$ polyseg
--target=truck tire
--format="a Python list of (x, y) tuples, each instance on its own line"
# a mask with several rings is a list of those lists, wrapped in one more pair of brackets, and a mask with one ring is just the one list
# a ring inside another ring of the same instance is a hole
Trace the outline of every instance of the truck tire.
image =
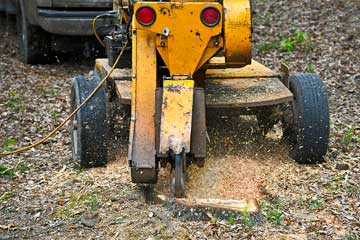
[(26, 64), (42, 64), (50, 62), (51, 44), (51, 38), (50, 34), (46, 32), (39, 27), (30, 24), (26, 16), (26, 13), (24, 5), (22, 1), (18, 1), (16, 11), (16, 18), (18, 35), (18, 39), (20, 58), (21, 61)]
[[(70, 124), (70, 131), (71, 135), (73, 159), (82, 167), (86, 168), (103, 166), (107, 164), (108, 160), (108, 154), (109, 130), (109, 126), (107, 106), (107, 97), (105, 87), (104, 85), (89, 102), (75, 115)], [(100, 82), (100, 79), (95, 77), (88, 79), (84, 77), (78, 77), (73, 80), (71, 92), (71, 111), (73, 111), (84, 101)]]
[(297, 163), (310, 164), (322, 162), (328, 148), (329, 136), (329, 113), (327, 93), (322, 81), (317, 74), (299, 73), (298, 74), (290, 75), (290, 89), (294, 96), (294, 99), (290, 107), (290, 116), (288, 122), (285, 122), (284, 137), (289, 144), (290, 150), (289, 154)]

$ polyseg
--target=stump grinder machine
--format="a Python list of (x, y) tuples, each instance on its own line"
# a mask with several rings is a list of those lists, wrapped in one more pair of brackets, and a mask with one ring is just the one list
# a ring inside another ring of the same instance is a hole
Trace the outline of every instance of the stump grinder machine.
[(96, 59), (94, 76), (89, 78), (78, 77), (73, 80), (71, 99), (72, 109), (77, 108), (99, 83), (105, 82), (91, 100), (74, 117), (71, 122), (71, 129), (73, 157), (83, 167), (92, 167), (105, 165), (108, 160), (108, 144), (111, 133), (109, 126), (112, 120), (108, 105), (113, 104), (119, 108), (125, 109), (127, 105), (131, 106), (128, 160), (131, 178), (134, 183), (153, 184), (157, 182), (159, 168), (170, 164), (174, 170), (174, 195), (178, 198), (185, 197), (186, 169), (188, 164), (193, 162), (203, 166), (206, 155), (207, 134), (206, 127), (206, 111), (210, 109), (235, 109), (244, 114), (256, 115), (261, 132), (265, 134), (279, 121), (283, 127), (283, 137), (289, 145), (289, 156), (299, 163), (314, 163), (322, 160), (327, 151), (329, 131), (329, 116), (327, 94), (321, 79), (316, 74), (302, 73), (290, 74), (286, 65), (281, 64), (279, 70), (274, 71), (252, 59), (252, 34), (251, 1), (247, 0), (149, 1), (115, 0), (113, 11), (108, 14), (113, 20), (114, 26), (113, 30), (101, 40), (106, 49), (107, 58)]

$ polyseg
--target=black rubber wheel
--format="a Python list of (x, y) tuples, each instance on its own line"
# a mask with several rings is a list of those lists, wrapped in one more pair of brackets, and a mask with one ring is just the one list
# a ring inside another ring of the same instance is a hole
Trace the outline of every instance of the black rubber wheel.
[(294, 100), (291, 104), (288, 119), (285, 123), (284, 136), (285, 140), (289, 143), (290, 149), (290, 157), (294, 159), (297, 163), (311, 164), (313, 163), (322, 162), (328, 148), (329, 136), (329, 113), (327, 93), (324, 85), (320, 77), (316, 74), (299, 73), (299, 74), (290, 75), (290, 89), (294, 96)]
[(179, 154), (175, 154), (175, 183), (174, 181), (175, 197), (177, 198), (181, 198), (185, 197), (185, 178), (186, 172), (185, 174), (186, 168), (186, 155), (184, 151), (183, 152)]
[[(107, 97), (104, 85), (89, 102), (75, 115), (70, 124), (70, 130), (71, 134), (73, 158), (80, 166), (85, 168), (103, 166), (107, 164), (108, 160), (108, 156), (107, 147), (109, 139), (109, 126), (107, 104)], [(71, 111), (77, 108), (89, 95), (93, 91), (100, 81), (100, 78), (95, 78), (88, 79), (84, 77), (78, 77), (73, 80), (71, 94)]]
[(20, 58), (21, 61), (26, 64), (41, 64), (50, 62), (51, 44), (51, 35), (39, 27), (32, 25), (29, 23), (25, 13), (24, 5), (22, 1), (18, 1), (17, 4), (16, 22), (17, 25), (18, 39)]

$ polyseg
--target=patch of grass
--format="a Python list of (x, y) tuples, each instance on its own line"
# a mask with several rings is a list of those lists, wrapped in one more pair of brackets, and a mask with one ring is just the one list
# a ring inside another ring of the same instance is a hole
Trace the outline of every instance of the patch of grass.
[(13, 150), (12, 146), (16, 144), (17, 143), (15, 139), (11, 138), (10, 138), (6, 140), (4, 144), (4, 148), (3, 148), (5, 152), (9, 152)]
[(58, 119), (59, 111), (56, 109), (51, 110), (51, 114), (50, 112), (52, 119), (56, 121)]
[(309, 38), (310, 40), (310, 35), (308, 33), (300, 31), (296, 31), (295, 34), (295, 42), (298, 43), (303, 43), (307, 41)]
[(266, 220), (267, 221), (271, 223), (276, 225), (280, 225), (282, 220), (283, 213), (280, 208), (281, 208), (281, 204), (280, 201), (277, 201), (269, 202), (265, 200), (261, 200), (260, 203), (260, 207)]
[(70, 196), (69, 205), (70, 208), (85, 207), (89, 210), (93, 210), (94, 211), (98, 209), (99, 203), (97, 194), (93, 192), (87, 192), (80, 194), (76, 194), (74, 193)]
[(234, 213), (231, 213), (229, 216), (229, 220), (228, 220), (230, 225), (234, 225), (235, 223), (235, 217)]
[(281, 51), (283, 51), (292, 52), (294, 49), (295, 42), (290, 38), (284, 38), (282, 39), (281, 39), (277, 47), (278, 49), (279, 47)]
[(324, 202), (322, 199), (313, 198), (308, 200), (308, 204), (309, 208), (313, 210), (317, 210), (323, 208)]
[(11, 109), (14, 109), (15, 107), (15, 98), (12, 96), (10, 96), (6, 103), (7, 107)]
[(250, 228), (252, 228), (254, 226), (255, 222), (253, 218), (249, 213), (247, 209), (245, 209), (243, 213), (241, 215), (241, 220), (243, 224)]
[(272, 41), (274, 42), (262, 44), (257, 47), (260, 52), (266, 52), (275, 49), (279, 50), (283, 52), (293, 52), (296, 46), (298, 45), (302, 45), (306, 47), (307, 51), (311, 49), (310, 36), (308, 33), (301, 31), (297, 31), (291, 36), (282, 38), (278, 40)]
[(85, 210), (86, 211), (95, 211), (97, 210), (99, 206), (99, 202), (98, 198), (97, 193), (93, 192), (86, 192), (84, 193), (72, 193), (69, 200), (66, 204), (62, 206), (62, 208), (52, 213), (52, 218), (71, 219), (75, 220), (79, 220), (80, 219), (80, 215), (79, 214)]
[(0, 198), (0, 201), (5, 202), (9, 200), (15, 196), (15, 194), (11, 192), (6, 192), (2, 194)]
[(0, 176), (14, 177), (18, 171), (20, 173), (25, 173), (29, 171), (30, 169), (30, 167), (24, 163), (19, 163), (14, 167), (8, 167), (4, 165), (0, 165)]
[(348, 173), (343, 173), (345, 174), (339, 174), (335, 176), (330, 177), (328, 182), (327, 182), (323, 185), (325, 188), (328, 194), (330, 194), (334, 196), (338, 194), (347, 194), (351, 195), (355, 194), (360, 194), (360, 186), (359, 186), (348, 181), (351, 177)]
[(19, 163), (15, 168), (15, 170), (16, 172), (25, 173), (29, 171), (31, 169), (27, 164), (23, 163)]
[(4, 165), (0, 165), (0, 176), (14, 177), (15, 175), (15, 170), (12, 168), (7, 167)]
[(353, 142), (360, 142), (360, 135), (358, 136), (356, 136), (355, 128), (353, 127), (349, 129), (345, 132), (345, 133), (342, 140), (343, 144), (348, 145)]
[(258, 45), (257, 48), (260, 52), (267, 52), (274, 49), (277, 49), (279, 45), (279, 42), (278, 41), (274, 41), (274, 42), (262, 44)]
[(360, 186), (358, 185), (348, 185), (344, 186), (345, 191), (349, 194), (351, 194), (360, 195)]
[(272, 223), (276, 225), (280, 225), (282, 220), (283, 212), (279, 210), (275, 209), (268, 211), (266, 215), (266, 219), (267, 221)]
[(345, 235), (345, 240), (357, 240), (359, 239), (355, 236), (351, 235)]
[(57, 219), (57, 218), (64, 219), (64, 220), (69, 219), (80, 220), (80, 216), (79, 214), (74, 212), (69, 209), (63, 209), (63, 208), (56, 211), (51, 214), (51, 217)]
[(54, 96), (58, 94), (58, 90), (56, 89), (51, 89), (47, 92), (51, 95)]
[(307, 68), (307, 72), (312, 73), (316, 72), (315, 71), (315, 67), (312, 63), (308, 63)]
[(74, 168), (75, 175), (78, 176), (82, 175), (85, 171), (85, 169), (80, 167), (75, 167), (77, 168)]
[(10, 95), (7, 101), (6, 102), (7, 107), (12, 110), (14, 111), (17, 110), (23, 112), (25, 111), (24, 101), (23, 100), (21, 96), (21, 95), (18, 94), (16, 90), (10, 90)]
[(59, 91), (58, 89), (52, 88), (53, 89), (40, 88), (40, 92), (43, 94), (45, 94), (53, 96), (57, 95)]

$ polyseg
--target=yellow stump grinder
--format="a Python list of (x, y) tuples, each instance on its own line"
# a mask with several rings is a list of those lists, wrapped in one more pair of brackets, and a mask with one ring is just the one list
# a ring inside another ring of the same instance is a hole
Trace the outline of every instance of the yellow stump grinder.
[(329, 131), (329, 116), (327, 94), (321, 79), (315, 74), (302, 73), (290, 74), (286, 66), (282, 64), (279, 70), (273, 71), (252, 59), (252, 33), (251, 0), (148, 1), (114, 0), (114, 10), (108, 14), (114, 19), (114, 29), (101, 40), (106, 47), (107, 58), (96, 59), (94, 76), (90, 78), (78, 77), (73, 82), (71, 98), (73, 110), (77, 108), (101, 81), (106, 78), (106, 82), (96, 94), (74, 117), (71, 122), (71, 129), (73, 157), (83, 167), (103, 166), (107, 163), (108, 155), (109, 125), (111, 121), (108, 109), (110, 102), (115, 103), (118, 108), (122, 108), (126, 105), (131, 105), (128, 157), (131, 178), (134, 183), (151, 184), (156, 183), (160, 166), (166, 166), (169, 162), (174, 170), (174, 193), (176, 198), (185, 197), (186, 165), (192, 162), (202, 165), (206, 156), (206, 109), (242, 109), (244, 114), (256, 115), (260, 129), (263, 134), (270, 130), (275, 123), (282, 121), (283, 135), (289, 145), (289, 156), (299, 163), (314, 163), (322, 160), (327, 151)]

